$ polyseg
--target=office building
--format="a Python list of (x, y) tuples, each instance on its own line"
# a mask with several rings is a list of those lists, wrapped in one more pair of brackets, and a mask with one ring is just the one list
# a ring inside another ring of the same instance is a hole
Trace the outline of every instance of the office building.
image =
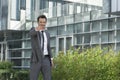
[(65, 52), (72, 46), (76, 48), (79, 47), (82, 49), (92, 47), (99, 45), (102, 48), (109, 46), (111, 46), (115, 51), (119, 51), (120, 47), (120, 35), (119, 37), (120, 29), (120, 25), (119, 20), (120, 22), (120, 18), (118, 15), (110, 14), (106, 12), (104, 12), (105, 10), (105, 6), (101, 5), (105, 2), (102, 3), (102, 0), (0, 0), (0, 11), (1, 9), (0, 16), (0, 60), (8, 60), (14, 62), (15, 65), (14, 68), (29, 68), (30, 63), (31, 47), (30, 38), (28, 34), (29, 30), (31, 27), (35, 27), (37, 26), (37, 22), (36, 20), (37, 16), (41, 14), (45, 14), (47, 16), (48, 20), (47, 24), (46, 26), (51, 35), (51, 46), (52, 52), (54, 56), (58, 55), (58, 52), (61, 51)]

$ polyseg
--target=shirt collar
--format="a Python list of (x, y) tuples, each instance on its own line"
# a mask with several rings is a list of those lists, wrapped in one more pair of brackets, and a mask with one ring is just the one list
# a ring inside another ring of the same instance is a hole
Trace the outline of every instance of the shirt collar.
[(44, 31), (46, 30), (40, 30), (40, 32)]

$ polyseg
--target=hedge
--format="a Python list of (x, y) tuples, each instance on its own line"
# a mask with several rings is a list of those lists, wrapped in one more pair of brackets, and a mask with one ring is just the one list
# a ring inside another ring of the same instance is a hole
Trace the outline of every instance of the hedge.
[(54, 58), (55, 69), (54, 67), (52, 71), (53, 76), (52, 74), (52, 80), (120, 80), (120, 53), (116, 53), (112, 50), (107, 51), (109, 50), (107, 48), (103, 49), (99, 48), (101, 47), (95, 47), (97, 48), (93, 48), (87, 49), (81, 52), (79, 52), (79, 49), (72, 49), (67, 51), (66, 55), (62, 55), (65, 53), (61, 52), (59, 53), (58, 57)]

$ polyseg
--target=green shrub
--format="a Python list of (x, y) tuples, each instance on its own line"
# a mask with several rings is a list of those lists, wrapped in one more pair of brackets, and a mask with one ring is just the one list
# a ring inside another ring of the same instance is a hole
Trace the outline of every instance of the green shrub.
[(0, 69), (12, 69), (13, 63), (12, 63), (8, 61), (3, 61), (1, 62), (0, 63)]
[(108, 51), (107, 47), (106, 49), (102, 49), (98, 47), (94, 48), (92, 48), (84, 50), (80, 54), (79, 49), (72, 49), (67, 51), (66, 55), (62, 55), (65, 53), (60, 53), (55, 59), (54, 57), (55, 68), (53, 68), (52, 72), (52, 76), (53, 80), (120, 80), (120, 54), (116, 54), (114, 51), (110, 50)]
[(7, 61), (2, 61), (4, 62), (0, 62), (0, 80), (10, 80), (11, 75), (13, 70), (12, 69), (13, 64), (12, 63)]
[(14, 80), (29, 80), (29, 71), (27, 70), (17, 70), (19, 71), (15, 71), (14, 76)]

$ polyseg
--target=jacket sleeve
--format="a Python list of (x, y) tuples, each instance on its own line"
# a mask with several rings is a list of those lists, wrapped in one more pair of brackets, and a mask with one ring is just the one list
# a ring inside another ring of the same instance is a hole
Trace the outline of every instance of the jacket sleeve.
[(51, 59), (53, 57), (52, 54), (50, 46), (50, 33), (49, 35), (49, 40), (48, 44), (49, 42), (48, 47), (48, 51)]
[(37, 30), (36, 32), (34, 27), (33, 26), (29, 32), (29, 34), (31, 37), (36, 36), (37, 36)]

